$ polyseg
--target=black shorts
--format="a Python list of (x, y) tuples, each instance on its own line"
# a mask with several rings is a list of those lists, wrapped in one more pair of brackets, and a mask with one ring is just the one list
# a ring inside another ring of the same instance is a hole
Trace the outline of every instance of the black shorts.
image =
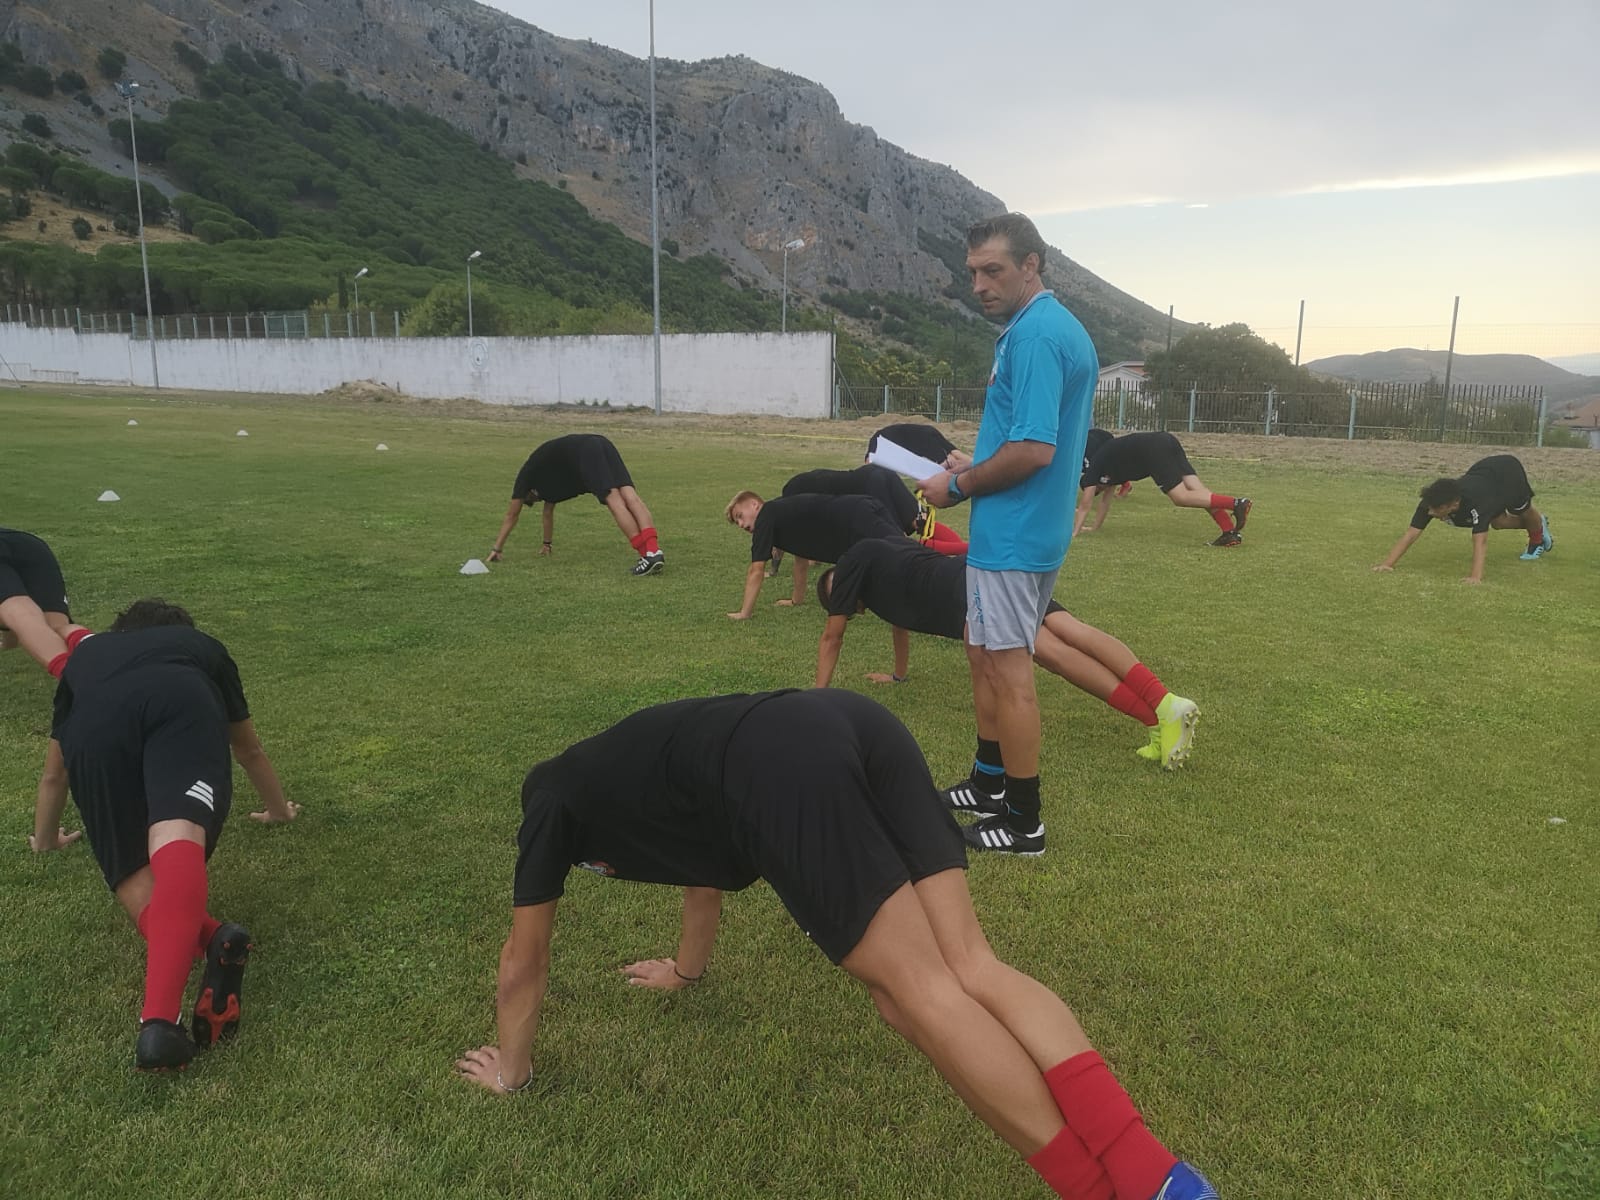
[(1166, 493), (1179, 485), (1185, 476), (1195, 475), (1196, 471), (1188, 459), (1180, 443), (1175, 437), (1168, 435), (1160, 445), (1152, 448), (1149, 460), (1149, 475), (1160, 491)]
[(1520, 514), (1531, 504), (1534, 494), (1522, 463), (1514, 455), (1494, 455), (1475, 463), (1467, 472), (1468, 476), (1485, 478), (1492, 481), (1494, 492), (1505, 512)]
[(232, 775), (228, 723), (208, 685), (190, 672), (176, 668), (162, 680), (160, 694), (130, 694), (105, 704), (77, 705), (60, 736), (73, 799), (83, 821), (84, 832), (109, 887), (115, 890), (125, 879), (148, 864), (148, 829), (157, 822), (175, 819), (190, 820), (206, 829), (206, 858), (212, 855), (231, 805)]
[(70, 618), (63, 577), (58, 562), (47, 544), (35, 535), (17, 530), (2, 529), (0, 533), (0, 602), (18, 596), (30, 597), (43, 612), (60, 613)]
[(607, 495), (614, 489), (625, 486), (632, 487), (633, 481), (618, 451), (608, 439), (597, 436), (584, 441), (577, 457), (577, 469), (584, 488), (603, 505)]
[(911, 735), (891, 713), (864, 697), (840, 690), (810, 690), (783, 695), (759, 705), (742, 722), (728, 744), (723, 778), (736, 842), (805, 933), (836, 965), (852, 951), (883, 903), (902, 885), (966, 864), (965, 846), (956, 822), (942, 804), (923, 757)]

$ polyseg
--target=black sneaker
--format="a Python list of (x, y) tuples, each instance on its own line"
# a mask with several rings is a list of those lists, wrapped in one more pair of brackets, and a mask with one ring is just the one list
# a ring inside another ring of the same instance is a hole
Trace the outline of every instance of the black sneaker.
[(664, 569), (664, 555), (660, 550), (641, 556), (631, 571), (634, 576), (639, 577), (661, 573)]
[(1242, 543), (1242, 537), (1235, 529), (1223, 532), (1208, 544), (1214, 547), (1239, 547)]
[(974, 778), (970, 778), (941, 791), (941, 798), (948, 808), (956, 813), (985, 817), (1005, 814), (1008, 810), (1003, 783), (996, 794), (983, 789)]
[(193, 1039), (196, 1046), (205, 1049), (236, 1034), (241, 1012), (240, 997), (243, 973), (252, 945), (248, 931), (241, 925), (229, 922), (219, 926), (208, 943), (205, 966), (192, 1014)]
[(982, 851), (989, 851), (1034, 857), (1043, 855), (1045, 848), (1045, 828), (1042, 822), (1030, 833), (1020, 833), (1010, 826), (1008, 815), (1000, 815), (980, 821), (963, 829), (963, 837), (970, 849)]
[(135, 1059), (136, 1070), (155, 1072), (180, 1071), (186, 1068), (197, 1052), (196, 1046), (180, 1024), (160, 1019), (142, 1021), (136, 1044)]
[(1248, 516), (1253, 506), (1252, 499), (1241, 497), (1235, 500), (1232, 511), (1236, 531), (1243, 531)]

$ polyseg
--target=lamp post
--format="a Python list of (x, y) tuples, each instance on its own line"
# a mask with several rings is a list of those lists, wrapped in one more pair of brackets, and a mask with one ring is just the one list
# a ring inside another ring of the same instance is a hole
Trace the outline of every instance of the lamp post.
[(652, 256), (654, 377), (654, 411), (658, 417), (662, 411), (661, 386), (660, 250), (659, 223), (659, 198), (657, 156), (657, 120), (655, 86), (654, 0), (650, 0), (649, 9), (649, 89)]
[(355, 336), (360, 337), (359, 320), (360, 307), (359, 300), (359, 280), (369, 274), (369, 268), (362, 267), (353, 278), (354, 293)]
[(473, 261), (481, 256), (481, 251), (474, 251), (466, 259), (467, 288), (468, 330), (469, 338), (473, 337), (473, 309), (472, 298), (471, 265)]
[(783, 282), (781, 328), (781, 332), (786, 332), (787, 294), (787, 261), (790, 251), (797, 251), (806, 247), (803, 239), (797, 238), (783, 244)]
[(130, 147), (133, 163), (138, 223), (138, 230), (147, 316), (147, 336), (150, 346), (153, 388), (159, 390), (159, 382), (151, 292), (142, 208), (142, 188), (139, 171), (133, 109), (133, 101), (141, 86), (134, 81), (121, 81), (116, 83), (117, 90), (127, 103), (130, 132)]

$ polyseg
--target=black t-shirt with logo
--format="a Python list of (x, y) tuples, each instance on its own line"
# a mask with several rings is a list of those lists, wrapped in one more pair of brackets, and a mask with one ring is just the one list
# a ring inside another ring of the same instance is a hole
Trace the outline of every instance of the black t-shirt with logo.
[(1173, 434), (1162, 431), (1149, 431), (1110, 437), (1090, 456), (1080, 483), (1081, 487), (1116, 485), (1154, 476), (1157, 484), (1165, 490), (1191, 470), (1181, 444)]
[(962, 638), (966, 617), (966, 555), (945, 555), (906, 538), (864, 540), (849, 548), (837, 562), (831, 582), (827, 607), (830, 615), (853, 615), (859, 604), (888, 623), (907, 630), (954, 639)]
[(54, 698), (52, 736), (58, 739), (75, 714), (111, 711), (132, 704), (160, 700), (174, 669), (205, 679), (228, 723), (246, 720), (250, 714), (236, 665), (220, 641), (189, 626), (162, 626), (146, 629), (104, 633), (84, 640), (73, 653), (64, 670)]
[(849, 547), (866, 538), (901, 537), (905, 535), (888, 509), (872, 497), (804, 494), (781, 497), (764, 503), (753, 524), (751, 548), (751, 562), (768, 562), (774, 548), (814, 561), (835, 563)]
[(722, 776), (728, 743), (745, 717), (758, 706), (786, 691), (682, 700), (646, 708), (532, 768), (523, 784), (523, 812), (514, 887), (514, 905), (540, 904), (563, 895), (565, 876), (574, 865), (614, 878), (661, 884), (740, 890), (758, 879), (760, 873), (737, 848)]
[[(1474, 463), (1460, 479), (1461, 502), (1454, 512), (1441, 520), (1453, 526), (1470, 529), (1475, 533), (1486, 533), (1495, 518), (1510, 510), (1522, 510), (1531, 500), (1533, 496), (1521, 461), (1510, 455), (1494, 455)], [(1425, 502), (1419, 502), (1410, 523), (1412, 528), (1424, 530), (1432, 519)]]
[(817, 469), (797, 474), (785, 484), (782, 493), (784, 497), (807, 494), (840, 495), (862, 495), (878, 500), (900, 521), (903, 533), (909, 534), (916, 527), (919, 511), (916, 499), (897, 473), (884, 467), (868, 464), (849, 470)]
[[(1095, 426), (1088, 431), (1085, 445), (1083, 471), (1087, 475), (1095, 455), (1107, 444), (1113, 440), (1115, 435), (1109, 431)], [(1081, 486), (1090, 486), (1087, 482)]]

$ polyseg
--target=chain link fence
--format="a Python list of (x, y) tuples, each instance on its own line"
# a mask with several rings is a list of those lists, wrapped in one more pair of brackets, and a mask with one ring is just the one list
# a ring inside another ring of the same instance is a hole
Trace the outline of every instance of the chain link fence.
[(157, 340), (263, 339), (286, 340), (314, 338), (400, 337), (404, 313), (398, 310), (290, 311), (156, 316), (153, 323), (137, 312), (86, 312), (80, 308), (48, 308), (12, 303), (5, 305), (5, 321), (34, 327), (71, 329), (81, 333), (103, 333), (122, 334), (143, 342), (153, 333)]

